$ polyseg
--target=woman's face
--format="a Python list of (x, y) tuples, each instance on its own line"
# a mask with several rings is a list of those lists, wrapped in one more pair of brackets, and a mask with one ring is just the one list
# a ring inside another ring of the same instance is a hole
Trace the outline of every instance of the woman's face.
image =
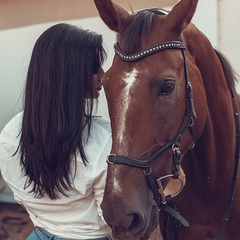
[(99, 97), (101, 89), (102, 89), (102, 79), (104, 74), (104, 70), (101, 68), (99, 68), (97, 73), (93, 75), (93, 85), (92, 83), (93, 89), (92, 88), (93, 94), (93, 98), (96, 99)]

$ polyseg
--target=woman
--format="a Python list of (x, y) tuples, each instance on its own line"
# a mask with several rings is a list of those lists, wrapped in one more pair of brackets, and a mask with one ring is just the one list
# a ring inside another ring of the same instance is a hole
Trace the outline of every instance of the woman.
[(0, 167), (3, 178), (13, 191), (15, 199), (27, 210), (35, 228), (26, 240), (39, 239), (106, 239), (110, 234), (110, 229), (103, 220), (100, 205), (102, 199), (105, 182), (107, 165), (105, 160), (111, 146), (111, 134), (109, 121), (101, 117), (93, 116), (94, 104), (102, 87), (101, 79), (104, 73), (101, 67), (106, 56), (102, 44), (102, 36), (90, 31), (66, 24), (57, 24), (44, 32), (37, 41), (34, 47), (28, 71), (26, 83), (24, 111), (15, 116), (3, 129), (0, 136)]

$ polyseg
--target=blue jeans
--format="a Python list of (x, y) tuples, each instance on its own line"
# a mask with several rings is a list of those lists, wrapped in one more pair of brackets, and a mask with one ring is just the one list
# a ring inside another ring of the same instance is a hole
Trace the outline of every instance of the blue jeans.
[[(55, 235), (49, 233), (45, 230), (41, 228), (37, 227), (35, 227), (32, 232), (27, 238), (26, 240), (74, 240), (72, 239), (61, 238)], [(111, 240), (111, 238), (109, 237), (104, 237), (100, 238), (88, 239), (89, 240)]]

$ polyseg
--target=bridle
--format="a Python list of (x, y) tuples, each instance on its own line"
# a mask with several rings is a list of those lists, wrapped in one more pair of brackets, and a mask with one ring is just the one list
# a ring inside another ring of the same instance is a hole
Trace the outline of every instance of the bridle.
[[(181, 155), (180, 146), (180, 142), (183, 134), (186, 129), (189, 128), (193, 139), (192, 149), (194, 147), (196, 139), (194, 120), (197, 116), (195, 111), (193, 99), (192, 86), (189, 78), (188, 67), (186, 57), (186, 46), (183, 38), (182, 41), (174, 41), (162, 42), (150, 47), (133, 54), (125, 54), (120, 47), (118, 43), (115, 42), (114, 49), (117, 56), (124, 61), (129, 62), (135, 62), (151, 55), (167, 49), (177, 49), (181, 50), (183, 56), (186, 85), (186, 112), (182, 124), (174, 137), (168, 142), (153, 153), (149, 158), (142, 160), (121, 155), (110, 154), (107, 159), (108, 164), (121, 164), (142, 169), (144, 174), (146, 177), (150, 186), (159, 209), (163, 209), (182, 224), (183, 226), (188, 227), (189, 223), (177, 212), (170, 196), (165, 197), (162, 184), (160, 180), (170, 176), (174, 179), (179, 179), (183, 183), (179, 175)], [(152, 164), (165, 152), (170, 149), (172, 149), (172, 174), (163, 176), (158, 179), (155, 178), (152, 172)], [(235, 164), (229, 201), (222, 222), (222, 224), (215, 240), (219, 240), (222, 235), (229, 217), (231, 208), (236, 185), (238, 163), (239, 149), (237, 146), (236, 149)], [(238, 146), (240, 143), (239, 114), (233, 92), (231, 92), (233, 101), (236, 130), (236, 140)], [(159, 9), (147, 9), (145, 10), (164, 15), (167, 13)], [(178, 228), (176, 233), (174, 233), (174, 239), (178, 239)], [(168, 236), (166, 236), (167, 240)]]
[[(121, 164), (143, 169), (143, 173), (147, 178), (152, 190), (154, 197), (159, 209), (163, 209), (168, 212), (185, 226), (189, 226), (188, 222), (176, 211), (172, 208), (165, 204), (166, 200), (161, 182), (153, 176), (152, 169), (152, 164), (165, 152), (170, 149), (172, 150), (172, 174), (169, 175), (174, 179), (178, 179), (182, 181), (179, 175), (181, 154), (180, 147), (180, 142), (183, 134), (186, 129), (189, 128), (192, 135), (193, 141), (193, 146), (194, 146), (196, 139), (195, 129), (194, 124), (194, 118), (196, 118), (196, 114), (194, 106), (192, 90), (192, 86), (189, 77), (188, 68), (185, 51), (186, 47), (184, 41), (170, 41), (166, 42), (162, 42), (150, 47), (133, 54), (126, 54), (120, 49), (118, 42), (114, 46), (115, 52), (118, 57), (124, 61), (131, 62), (135, 62), (154, 54), (167, 49), (176, 49), (181, 50), (183, 56), (186, 85), (186, 112), (181, 125), (175, 136), (171, 140), (161, 147), (156, 151), (148, 158), (144, 160), (137, 159), (126, 156), (121, 155), (109, 154), (107, 161), (110, 164)], [(159, 10), (153, 9), (155, 12), (159, 13)], [(166, 177), (167, 176), (162, 176), (161, 179)]]
[(170, 213), (174, 217), (178, 220), (185, 226), (189, 226), (188, 222), (176, 211), (172, 208), (165, 204), (165, 198), (162, 185), (161, 187), (161, 181), (157, 181), (153, 175), (151, 166), (163, 153), (172, 148), (172, 173), (171, 175), (174, 180), (180, 178), (179, 175), (181, 154), (180, 147), (180, 141), (184, 132), (189, 127), (193, 138), (193, 146), (196, 140), (196, 137), (193, 117), (196, 118), (196, 114), (193, 101), (192, 86), (189, 78), (187, 62), (185, 53), (186, 47), (184, 42), (176, 41), (171, 41), (158, 44), (134, 54), (127, 55), (122, 51), (117, 42), (114, 46), (115, 52), (118, 57), (125, 61), (131, 62), (138, 61), (146, 57), (158, 52), (168, 49), (178, 49), (182, 51), (184, 61), (184, 65), (186, 84), (186, 95), (187, 93), (186, 102), (186, 112), (182, 123), (179, 129), (176, 134), (171, 140), (161, 147), (156, 151), (148, 158), (143, 160), (132, 158), (127, 156), (111, 154), (108, 157), (107, 162), (110, 164), (121, 164), (139, 168), (143, 169), (143, 173), (147, 178), (152, 190), (154, 197), (159, 209), (163, 209)]

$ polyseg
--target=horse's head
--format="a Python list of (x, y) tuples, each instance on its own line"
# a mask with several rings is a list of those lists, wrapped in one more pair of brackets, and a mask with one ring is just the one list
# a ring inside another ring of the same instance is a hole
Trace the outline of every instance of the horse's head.
[[(170, 176), (174, 178), (178, 178), (181, 159), (193, 146), (196, 139), (202, 131), (206, 116), (202, 114), (198, 115), (201, 109), (205, 109), (205, 97), (200, 72), (194, 63), (194, 59), (186, 48), (189, 42), (185, 42), (183, 31), (188, 27), (195, 11), (198, 0), (181, 0), (172, 10), (169, 14), (157, 9), (150, 9), (131, 14), (109, 0), (94, 0), (102, 19), (110, 28), (118, 33), (118, 42), (115, 46), (116, 54), (112, 66), (106, 74), (104, 85), (111, 119), (113, 142), (111, 154), (108, 159), (109, 163), (107, 181), (102, 207), (105, 220), (112, 227), (114, 239), (147, 239), (158, 223), (158, 207), (164, 199), (164, 193), (160, 190), (160, 195), (153, 194), (155, 179), (149, 188), (150, 180), (164, 177), (159, 187), (165, 189), (169, 180), (164, 176)], [(160, 197), (160, 203), (156, 198)], [(145, 178), (149, 175), (151, 179)]]

